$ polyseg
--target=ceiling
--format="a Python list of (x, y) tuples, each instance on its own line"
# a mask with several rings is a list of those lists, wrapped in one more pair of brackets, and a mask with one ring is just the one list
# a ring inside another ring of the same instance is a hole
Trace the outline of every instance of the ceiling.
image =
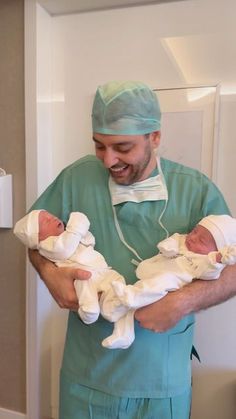
[(187, 0), (158, 0), (154, 1), (148, 0), (38, 0), (38, 2), (49, 14), (53, 15), (59, 15), (75, 13), (82, 13), (91, 11), (95, 11), (109, 9), (144, 5), (153, 4), (167, 3), (177, 1), (189, 1)]
[[(221, 83), (221, 91), (225, 94), (236, 94), (236, 82), (235, 78), (236, 70), (236, 27), (235, 23), (236, 9), (236, 0), (158, 0), (154, 1), (146, 0), (36, 0), (52, 16), (66, 15), (111, 9), (126, 8), (136, 6), (173, 3), (173, 8), (168, 8), (168, 21), (162, 22), (160, 32), (155, 33), (155, 15), (152, 20), (153, 36), (156, 40), (155, 53), (152, 58), (154, 72), (157, 67), (157, 62), (160, 58), (166, 63), (166, 67), (170, 72), (169, 76), (164, 71), (162, 77), (159, 70), (159, 80), (165, 84), (167, 80), (175, 80), (175, 76), (183, 84), (193, 85), (198, 84), (209, 85)], [(149, 42), (149, 33), (143, 33), (143, 42)], [(100, 37), (106, 36), (106, 25), (101, 31)], [(133, 13), (131, 9), (127, 10), (130, 17)], [(161, 54), (157, 59), (155, 54)]]

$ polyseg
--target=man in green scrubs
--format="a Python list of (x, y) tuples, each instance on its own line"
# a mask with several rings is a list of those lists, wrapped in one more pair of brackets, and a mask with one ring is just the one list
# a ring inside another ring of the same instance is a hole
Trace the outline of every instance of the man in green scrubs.
[[(64, 169), (33, 206), (34, 210), (44, 208), (67, 222), (71, 211), (81, 211), (87, 215), (91, 223), (90, 229), (96, 239), (96, 249), (103, 254), (108, 264), (121, 273), (129, 284), (136, 282), (135, 269), (140, 260), (152, 257), (156, 252), (156, 243), (175, 232), (188, 233), (205, 215), (228, 213), (227, 205), (217, 187), (200, 172), (158, 157), (156, 151), (160, 141), (160, 110), (156, 95), (145, 84), (138, 82), (111, 82), (98, 88), (94, 101), (92, 114), (93, 134), (96, 156), (86, 156)], [(63, 361), (61, 371), (60, 394), (60, 419), (188, 419), (190, 414), (191, 392), (191, 359), (194, 319), (194, 312), (223, 301), (236, 293), (235, 267), (226, 267), (218, 281), (196, 281), (180, 290), (170, 293), (160, 301), (136, 311), (135, 341), (131, 348), (110, 350), (102, 347), (101, 341), (112, 333), (113, 325), (101, 317), (92, 325), (85, 325), (77, 315), (78, 303), (73, 285), (74, 278), (88, 280), (89, 274), (78, 269), (59, 268), (41, 257), (36, 251), (30, 251), (30, 258), (54, 298), (61, 307), (70, 309)]]

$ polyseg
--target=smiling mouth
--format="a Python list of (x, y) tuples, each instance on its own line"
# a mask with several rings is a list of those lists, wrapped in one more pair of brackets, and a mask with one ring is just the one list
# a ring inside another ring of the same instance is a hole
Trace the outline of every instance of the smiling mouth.
[(126, 166), (118, 167), (113, 167), (109, 169), (109, 170), (111, 174), (117, 176), (115, 175), (120, 175), (130, 166), (128, 165), (124, 165)]

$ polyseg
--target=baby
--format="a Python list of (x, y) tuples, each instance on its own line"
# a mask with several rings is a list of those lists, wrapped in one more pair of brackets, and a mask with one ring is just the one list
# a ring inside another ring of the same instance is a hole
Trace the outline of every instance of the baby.
[(14, 234), (28, 247), (32, 249), (37, 249), (41, 255), (55, 263), (59, 267), (75, 267), (90, 271), (92, 275), (88, 280), (75, 280), (74, 284), (79, 303), (79, 307), (78, 314), (84, 323), (90, 324), (96, 321), (100, 313), (99, 297), (99, 293), (104, 292), (111, 287), (111, 282), (115, 282), (120, 281), (125, 284), (124, 278), (118, 273), (110, 268), (101, 254), (94, 249), (95, 239), (89, 229), (90, 224), (87, 216), (79, 212), (71, 212), (66, 228), (61, 220), (45, 210), (33, 210), (17, 222), (14, 229)]
[(123, 282), (112, 282), (112, 288), (102, 295), (100, 303), (104, 318), (115, 323), (113, 334), (103, 341), (103, 345), (109, 348), (126, 348), (131, 345), (135, 337), (134, 332), (134, 311), (139, 308), (152, 303), (163, 297), (169, 292), (180, 288), (189, 283), (195, 278), (200, 278), (206, 280), (217, 279), (225, 266), (236, 263), (236, 220), (227, 215), (209, 215), (201, 220), (197, 226), (187, 235), (183, 235), (176, 233), (158, 244), (159, 254), (140, 263), (136, 271), (137, 278), (140, 279), (133, 285), (127, 285)]

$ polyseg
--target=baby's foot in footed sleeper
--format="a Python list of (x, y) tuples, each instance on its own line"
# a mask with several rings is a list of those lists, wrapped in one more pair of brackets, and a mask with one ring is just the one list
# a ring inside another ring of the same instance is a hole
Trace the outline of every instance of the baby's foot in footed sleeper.
[(94, 323), (98, 319), (100, 312), (100, 311), (99, 307), (93, 310), (90, 306), (90, 308), (79, 307), (78, 312), (79, 315), (82, 321), (86, 324), (90, 324)]

